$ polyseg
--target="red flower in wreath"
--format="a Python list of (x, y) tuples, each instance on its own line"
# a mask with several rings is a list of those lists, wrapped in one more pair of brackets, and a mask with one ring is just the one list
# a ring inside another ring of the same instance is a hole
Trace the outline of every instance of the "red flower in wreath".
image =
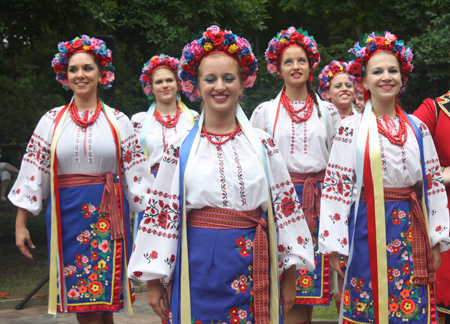
[(286, 198), (282, 199), (282, 208), (283, 214), (287, 217), (291, 215), (291, 214), (295, 212), (295, 208), (296, 206), (294, 201), (292, 198), (284, 197)]
[(90, 284), (88, 289), (91, 294), (93, 295), (97, 295), (101, 293), (103, 288), (101, 283), (97, 281), (95, 281)]

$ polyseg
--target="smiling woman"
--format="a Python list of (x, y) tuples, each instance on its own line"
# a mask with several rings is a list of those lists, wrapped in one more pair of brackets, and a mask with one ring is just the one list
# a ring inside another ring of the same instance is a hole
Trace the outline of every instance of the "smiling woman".
[[(181, 100), (177, 94), (180, 87), (177, 72), (180, 63), (178, 59), (163, 54), (153, 56), (144, 66), (140, 78), (144, 94), (150, 99), (155, 101), (150, 106), (147, 112), (141, 112), (133, 115), (131, 119), (135, 132), (144, 151), (146, 157), (149, 161), (149, 173), (151, 177), (156, 177), (167, 143), (177, 134), (186, 130), (190, 130), (198, 119), (198, 113), (189, 109)], [(135, 216), (135, 220), (134, 233), (136, 233), (143, 217), (143, 211)]]
[[(58, 44), (58, 52), (52, 62), (58, 80), (64, 87), (73, 89), (74, 97), (68, 105), (52, 109), (41, 118), (31, 138), (22, 162), (18, 178), (8, 197), (19, 209), (16, 222), (16, 244), (24, 255), (31, 260), (32, 256), (27, 247), (34, 248), (26, 226), (29, 213), (38, 214), (46, 198), (50, 194), (46, 216), (50, 267), (50, 280), (49, 313), (64, 312), (77, 313), (78, 323), (113, 323), (113, 313), (124, 307), (131, 312), (134, 295), (130, 281), (123, 274), (127, 268), (130, 250), (129, 229), (129, 209), (136, 212), (144, 210), (147, 200), (145, 196), (154, 180), (150, 178), (148, 165), (141, 147), (137, 142), (129, 119), (120, 112), (109, 107), (97, 96), (97, 87), (109, 88), (114, 79), (114, 68), (111, 64), (112, 54), (103, 41), (84, 35), (80, 38)], [(139, 176), (139, 182), (134, 180)]]
[[(167, 145), (145, 215), (138, 232), (128, 274), (132, 278), (147, 282), (148, 300), (154, 311), (164, 320), (169, 319), (171, 323), (208, 323), (212, 322), (279, 323), (279, 319), (278, 272), (282, 273), (281, 294), (284, 301), (283, 316), (289, 312), (295, 297), (295, 269), (312, 270), (314, 266), (312, 241), (293, 187), (275, 141), (265, 132), (253, 129), (238, 103), (243, 90), (253, 86), (257, 68), (256, 61), (249, 42), (228, 30), (223, 31), (212, 25), (201, 37), (186, 45), (183, 51), (179, 73), (184, 93), (193, 100), (202, 100), (203, 112), (197, 124), (189, 131), (183, 131), (171, 140)], [(171, 292), (171, 303), (167, 296)]]
[(407, 115), (398, 104), (397, 95), (406, 83), (408, 74), (412, 69), (412, 50), (387, 30), (384, 34), (372, 33), (367, 35), (350, 50), (353, 59), (348, 70), (356, 88), (364, 93), (366, 104), (363, 116), (351, 116), (343, 120), (333, 144), (326, 173), (322, 198), (321, 221), (319, 229), (319, 252), (330, 255), (330, 264), (335, 271), (344, 276), (339, 264), (340, 256), (349, 257), (345, 275), (340, 323), (403, 323), (407, 320), (422, 323), (437, 324), (436, 307), (433, 286), (436, 282), (436, 271), (440, 264), (440, 251), (446, 251), (450, 248), (448, 208), (439, 161), (428, 127), (416, 117)]
[[(274, 100), (262, 103), (254, 111), (251, 118), (251, 122), (253, 126), (268, 132), (277, 142), (303, 208), (310, 231), (317, 242), (317, 232), (319, 224), (320, 196), (320, 190), (328, 160), (329, 150), (337, 128), (340, 122), (339, 114), (336, 108), (330, 103), (322, 101), (313, 91), (311, 85), (313, 73), (320, 61), (320, 57), (314, 37), (301, 29), (290, 28), (282, 31), (270, 41), (266, 51), (267, 69), (275, 76), (283, 79), (285, 84), (282, 90)], [(327, 256), (319, 254), (315, 246), (315, 269), (302, 276), (299, 272), (296, 286), (297, 294), (294, 306), (285, 323), (290, 324), (309, 323), (312, 318), (313, 305), (328, 305), (330, 298), (330, 269)]]

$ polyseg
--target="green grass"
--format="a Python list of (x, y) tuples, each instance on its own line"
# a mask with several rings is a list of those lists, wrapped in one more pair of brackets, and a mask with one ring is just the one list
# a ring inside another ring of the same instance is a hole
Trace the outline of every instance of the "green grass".
[[(31, 238), (36, 248), (30, 251), (33, 256), (33, 260), (29, 260), (21, 254), (19, 249), (15, 245), (15, 221), (17, 210), (10, 202), (1, 202), (0, 207), (0, 249), (2, 258), (0, 264), (0, 293), (4, 292), (13, 297), (21, 297), (26, 295), (44, 279), (48, 275), (46, 232), (45, 225), (45, 209), (37, 216), (30, 215), (27, 226), (30, 232)], [(45, 284), (36, 294), (48, 294), (48, 284)]]
[(337, 314), (336, 306), (334, 300), (332, 300), (329, 306), (314, 306), (313, 317), (311, 318), (316, 319), (338, 319), (338, 312)]

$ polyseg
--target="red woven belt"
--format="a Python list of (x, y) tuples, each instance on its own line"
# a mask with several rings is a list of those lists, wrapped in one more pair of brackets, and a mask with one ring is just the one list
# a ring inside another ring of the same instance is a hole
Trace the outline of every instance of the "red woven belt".
[(313, 223), (314, 213), (314, 209), (319, 218), (320, 212), (320, 203), (321, 195), (319, 190), (316, 184), (324, 181), (325, 173), (325, 169), (316, 173), (303, 173), (289, 172), (292, 182), (296, 185), (303, 184), (302, 203), (302, 207), (308, 227), (311, 233), (313, 233), (314, 221)]
[(101, 184), (105, 184), (102, 196), (100, 211), (101, 215), (109, 217), (111, 225), (111, 236), (113, 240), (124, 238), (124, 232), (123, 225), (116, 197), (114, 181), (114, 177), (112, 173), (107, 173), (106, 175), (84, 174), (74, 174), (58, 175), (59, 188), (68, 187), (83, 186)]
[[(411, 187), (397, 188), (384, 188), (384, 201), (400, 201), (409, 200), (411, 204), (412, 218), (412, 246), (415, 283), (421, 285), (436, 284), (436, 273), (426, 224), (417, 192), (421, 192), (416, 187), (412, 186)], [(366, 193), (364, 188), (362, 188), (361, 195), (361, 200), (366, 201)]]

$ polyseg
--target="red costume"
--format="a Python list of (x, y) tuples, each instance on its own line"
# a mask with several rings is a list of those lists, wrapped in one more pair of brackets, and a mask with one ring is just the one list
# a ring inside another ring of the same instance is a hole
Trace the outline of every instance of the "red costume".
[[(448, 142), (450, 131), (450, 91), (434, 100), (430, 99), (426, 99), (418, 109), (413, 114), (426, 124), (433, 138), (441, 166), (446, 167), (450, 166), (450, 146)], [(435, 286), (436, 292), (436, 300), (439, 311), (446, 314), (450, 318), (450, 253), (442, 254), (442, 259), (440, 268), (437, 272), (437, 276), (438, 285)], [(447, 184), (446, 189), (448, 201), (450, 204), (450, 186)]]

